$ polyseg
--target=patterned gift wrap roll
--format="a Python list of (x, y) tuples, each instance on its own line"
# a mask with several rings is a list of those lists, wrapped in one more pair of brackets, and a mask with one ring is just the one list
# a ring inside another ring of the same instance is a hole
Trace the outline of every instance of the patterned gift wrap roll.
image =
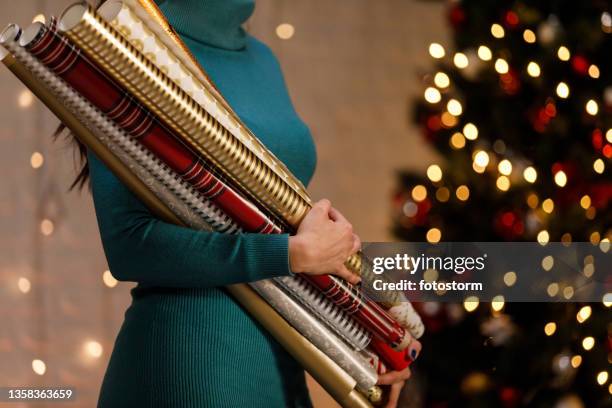
[[(388, 313), (403, 327), (407, 328), (412, 336), (418, 339), (424, 334), (425, 328), (422, 320), (405, 294), (399, 291), (385, 291), (379, 295), (385, 300), (380, 302), (387, 310)], [(361, 275), (363, 279), (370, 281), (377, 279), (387, 280), (386, 274), (378, 275), (374, 275), (371, 261), (366, 257), (362, 255), (362, 262)]]
[(257, 208), (210, 171), (206, 163), (201, 160), (178, 140), (152, 115), (136, 102), (125, 92), (75, 48), (55, 32), (54, 27), (47, 27), (40, 23), (36, 23), (27, 28), (20, 41), (29, 51), (109, 117), (119, 126), (131, 135), (172, 168), (197, 189), (231, 217), (240, 222), (241, 226), (250, 231), (264, 233), (281, 233), (280, 229)]
[(294, 277), (280, 277), (275, 279), (276, 283), (300, 302), (305, 307), (327, 324), (337, 335), (341, 337), (356, 350), (363, 350), (371, 343), (371, 333), (361, 325), (354, 319), (321, 293), (318, 289), (308, 283), (306, 280)]
[[(154, 211), (168, 221), (179, 225), (190, 225), (197, 228), (210, 228), (204, 220), (191, 217), (189, 224), (183, 222), (173, 214), (161, 200), (160, 196), (154, 196), (150, 199), (143, 198), (151, 195), (144, 183), (130, 182), (130, 172), (110, 151), (105, 144), (101, 144), (91, 131), (104, 132), (111, 130), (116, 134), (121, 135), (127, 141), (132, 139), (105, 118), (82, 98), (79, 104), (75, 104), (79, 97), (71, 88), (13, 41), (19, 33), (17, 26), (13, 26), (3, 32), (1, 42), (17, 56), (15, 58), (0, 46), (0, 60), (75, 133), (77, 137), (96, 153), (96, 155)], [(331, 360), (291, 327), (253, 292), (245, 285), (232, 285), (227, 289), (332, 395), (336, 400), (346, 407), (371, 407), (364, 397), (353, 389), (357, 383)], [(180, 199), (190, 203), (190, 207), (199, 206), (192, 201), (207, 201), (187, 184), (182, 183), (184, 190), (191, 190), (191, 195), (185, 195)], [(78, 110), (79, 115), (83, 114), (88, 124), (86, 128), (82, 123), (82, 118), (75, 116)], [(78, 106), (74, 111), (66, 107)], [(66, 101), (65, 96), (72, 100)], [(166, 171), (173, 172), (166, 167)]]

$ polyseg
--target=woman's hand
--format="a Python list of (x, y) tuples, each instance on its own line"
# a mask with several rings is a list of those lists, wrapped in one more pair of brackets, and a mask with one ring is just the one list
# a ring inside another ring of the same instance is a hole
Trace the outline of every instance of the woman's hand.
[(390, 385), (390, 390), (388, 400), (384, 408), (396, 408), (398, 403), (399, 396), (404, 385), (406, 381), (410, 378), (411, 374), (410, 368), (408, 367), (401, 371), (394, 371), (383, 374), (379, 376), (378, 383), (380, 385)]
[(304, 218), (299, 227), (296, 235), (289, 238), (289, 257), (291, 270), (295, 273), (305, 273), (315, 275), (331, 274), (336, 275), (351, 283), (355, 284), (359, 282), (360, 278), (348, 270), (344, 264), (348, 257), (358, 251), (361, 245), (359, 238), (353, 232), (353, 228), (340, 212), (333, 208), (329, 200), (323, 199), (314, 204), (312, 208)]

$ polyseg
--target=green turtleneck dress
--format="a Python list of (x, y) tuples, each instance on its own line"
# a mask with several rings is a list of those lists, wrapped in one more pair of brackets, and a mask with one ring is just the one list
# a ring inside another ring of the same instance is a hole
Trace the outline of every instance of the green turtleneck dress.
[[(253, 281), (291, 274), (288, 259), (288, 235), (229, 235), (191, 230), (168, 224), (157, 219), (91, 152), (89, 156), (93, 196), (102, 241), (111, 271), (118, 280), (139, 283), (132, 293), (133, 300), (117, 338), (99, 396), (99, 408), (188, 407), (297, 407), (310, 406), (303, 370), (222, 288), (227, 284)], [(271, 151), (306, 185), (314, 172), (316, 154), (309, 131), (294, 111), (277, 60), (266, 46), (244, 32), (239, 26), (252, 14), (254, 4), (249, 0), (168, 0), (159, 5), (237, 113)]]

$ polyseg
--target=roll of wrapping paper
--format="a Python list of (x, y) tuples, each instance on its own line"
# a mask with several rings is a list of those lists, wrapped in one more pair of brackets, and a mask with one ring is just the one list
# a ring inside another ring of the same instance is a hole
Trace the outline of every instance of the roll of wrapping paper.
[[(108, 0), (98, 10), (102, 17), (113, 25), (129, 40), (131, 44), (145, 54), (148, 59), (169, 75), (172, 80), (204, 107), (219, 120), (229, 130), (235, 127), (235, 123), (250, 136), (251, 141), (260, 142), (240, 120), (223, 97), (217, 90), (193, 55), (168, 22), (153, 0)], [(424, 332), (424, 326), (419, 316), (405, 296), (396, 292), (385, 293), (385, 304), (394, 318), (408, 328), (414, 337), (420, 338)], [(227, 114), (233, 118), (233, 122), (227, 125), (221, 120), (227, 116), (223, 115), (215, 116), (217, 106), (208, 102), (210, 97), (222, 106)], [(363, 264), (360, 270), (366, 280), (371, 274), (371, 263), (362, 258)], [(352, 258), (347, 265), (359, 269), (359, 258)], [(159, 44), (158, 49), (152, 44)], [(258, 144), (259, 148), (266, 148)]]
[[(32, 54), (72, 86), (92, 103), (106, 113), (121, 127), (140, 141), (171, 167), (180, 172), (187, 170), (187, 174), (193, 174), (192, 167), (199, 165), (200, 174), (206, 170), (200, 161), (181, 145), (176, 143), (171, 134), (145, 110), (137, 104), (108, 77), (58, 33), (40, 23), (35, 23), (27, 29), (22, 42)], [(407, 348), (410, 342), (410, 337), (402, 327), (396, 322), (379, 306), (340, 279), (332, 276), (317, 276), (303, 275), (312, 283), (382, 340), (388, 343), (398, 352)], [(236, 221), (242, 221), (240, 225), (250, 232), (273, 233), (280, 232), (280, 227), (276, 226), (253, 206), (225, 185), (222, 194), (212, 195), (204, 194)], [(388, 361), (393, 368), (402, 369), (396, 363)], [(194, 178), (185, 178), (192, 183)], [(198, 187), (200, 183), (194, 183), (194, 187)], [(404, 362), (403, 358), (396, 361)]]
[[(236, 284), (227, 288), (234, 298), (304, 367), (343, 407), (372, 407), (363, 395), (355, 390), (355, 381), (327, 356), (315, 347), (301, 335), (245, 284)], [(66, 109), (63, 103), (20, 62), (11, 55), (0, 51), (2, 61), (61, 121), (67, 125), (77, 138), (91, 149), (102, 162), (156, 214), (168, 222), (178, 225), (186, 225), (136, 177), (103, 145), (79, 119)]]
[(303, 279), (295, 277), (279, 277), (274, 279), (276, 283), (288, 293), (292, 294), (300, 303), (312, 313), (317, 316), (356, 350), (363, 350), (370, 344), (372, 336), (370, 332), (326, 297), (316, 288)]

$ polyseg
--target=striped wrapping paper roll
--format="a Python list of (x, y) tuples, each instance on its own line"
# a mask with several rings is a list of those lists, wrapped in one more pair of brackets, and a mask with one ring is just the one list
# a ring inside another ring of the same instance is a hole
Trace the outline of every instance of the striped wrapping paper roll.
[[(89, 147), (95, 144), (95, 138), (109, 150), (95, 148), (96, 154), (115, 171), (117, 164), (107, 160), (110, 156), (107, 151), (111, 151), (120, 157), (120, 161), (138, 174), (141, 179), (146, 179), (152, 175), (161, 183), (161, 187), (150, 182), (145, 182), (148, 188), (159, 189), (168, 188), (175, 197), (170, 199), (170, 207), (182, 218), (180, 212), (189, 212), (192, 208), (207, 209), (199, 212), (200, 217), (193, 217), (192, 213), (185, 219), (188, 226), (199, 229), (211, 229), (210, 222), (217, 228), (223, 227), (217, 218), (211, 219), (206, 213), (212, 211), (218, 214), (213, 205), (189, 185), (176, 176), (173, 171), (159, 162), (156, 158), (146, 151), (65, 83), (14, 42), (5, 38), (18, 35), (18, 27), (12, 26), (4, 35), (3, 43), (9, 48), (20, 62), (20, 67), (15, 67), (15, 61), (4, 62), (63, 120), (74, 125), (76, 118), (86, 125), (86, 129), (75, 126), (70, 126), (81, 138), (86, 133), (92, 132), (83, 139)], [(303, 317), (308, 313), (281, 291), (264, 291), (264, 297), (270, 304), (274, 304), (284, 317), (302, 332), (307, 334), (317, 348), (325, 352), (354, 378), (359, 389), (374, 400), (380, 397), (380, 389), (375, 386), (377, 377), (376, 372), (362, 355), (353, 351), (318, 322)], [(367, 406), (364, 400), (350, 392), (339, 399), (349, 406)], [(240, 229), (235, 223), (228, 231), (235, 232)], [(157, 196), (161, 200), (166, 201), (169, 196), (166, 194)], [(180, 202), (178, 207), (174, 206), (177, 196)], [(29, 72), (25, 73), (23, 67), (27, 67)], [(262, 281), (258, 286), (267, 285)], [(136, 192), (142, 193), (139, 187)], [(335, 380), (342, 382), (341, 377)], [(28, 74), (33, 75), (28, 80)], [(62, 100), (61, 106), (57, 101)]]
[[(200, 163), (195, 156), (184, 158), (180, 154), (182, 145), (176, 143), (171, 134), (127, 95), (87, 59), (58, 34), (38, 22), (27, 29), (20, 42), (37, 57), (90, 101), (113, 119), (121, 127), (140, 141), (172, 168), (181, 172), (185, 167), (184, 162), (191, 166)], [(390, 317), (383, 309), (338, 278), (327, 276), (312, 276), (306, 275), (303, 277), (314, 284), (376, 335), (399, 351), (403, 350), (410, 344), (410, 337), (401, 326)], [(207, 196), (225, 212), (228, 208), (233, 211), (227, 214), (233, 219), (243, 221), (240, 225), (250, 232), (280, 232), (279, 228), (247, 202), (224, 185), (223, 195)], [(225, 197), (240, 198), (230, 201), (231, 206), (221, 200)], [(141, 126), (144, 121), (129, 120), (136, 117), (146, 119), (147, 126)], [(390, 366), (398, 368), (397, 362), (389, 361)], [(91, 87), (90, 83), (96, 83), (96, 88)], [(405, 359), (399, 359), (403, 366)], [(131, 127), (132, 121), (138, 125)], [(245, 203), (241, 208), (236, 205)], [(267, 227), (261, 230), (260, 225)], [(200, 185), (195, 182), (194, 187)]]

